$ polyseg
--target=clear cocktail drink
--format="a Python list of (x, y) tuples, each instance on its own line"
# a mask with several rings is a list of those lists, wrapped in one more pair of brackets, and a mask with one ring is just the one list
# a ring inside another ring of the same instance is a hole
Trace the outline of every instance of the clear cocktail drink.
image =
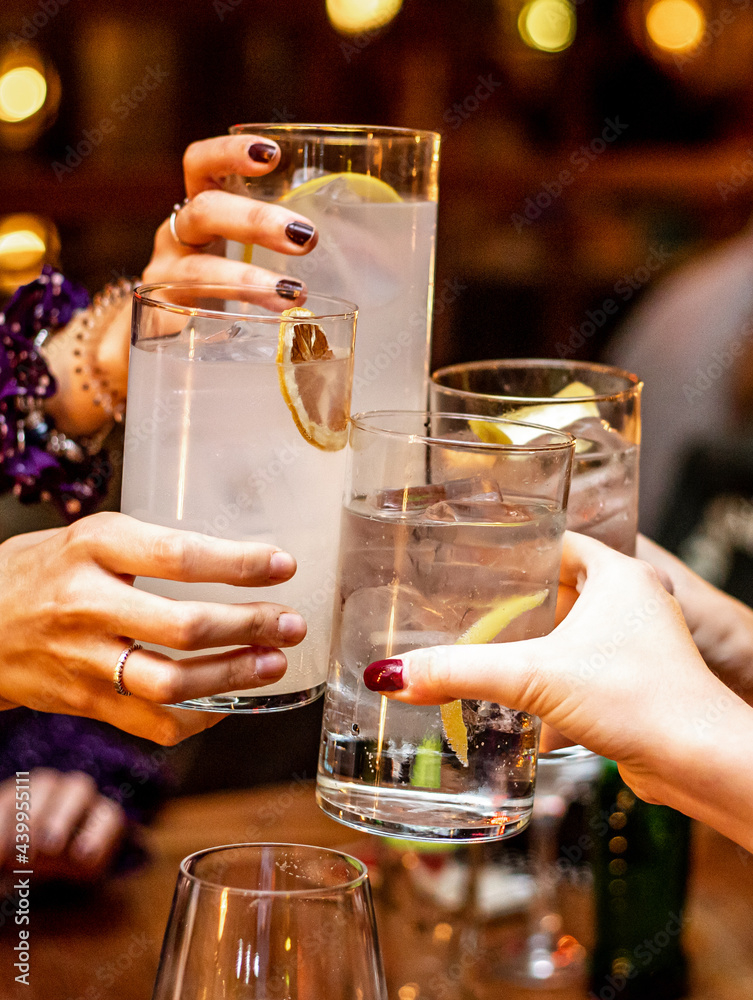
[[(430, 385), (431, 408), (534, 422), (566, 430), (577, 438), (568, 509), (567, 528), (590, 535), (621, 552), (634, 554), (637, 527), (641, 381), (633, 374), (600, 364), (527, 359), (478, 362), (447, 367), (433, 373)], [(535, 433), (519, 430), (511, 432), (513, 440), (522, 443), (535, 439)]]
[[(326, 675), (345, 456), (345, 444), (355, 316), (341, 301), (312, 296), (308, 306), (321, 314), (310, 322), (326, 334), (331, 357), (278, 362), (281, 316), (239, 301), (235, 290), (167, 288), (137, 291), (136, 336), (131, 350), (122, 501), (122, 511), (146, 521), (227, 538), (271, 543), (296, 555), (298, 573), (288, 582), (271, 588), (235, 588), (220, 584), (196, 584), (140, 579), (137, 586), (168, 597), (238, 603), (265, 600), (293, 606), (308, 619), (308, 635), (300, 645), (287, 651), (288, 669), (282, 680), (266, 688), (197, 700), (191, 707), (220, 710), (271, 710), (308, 702), (321, 693)], [(314, 419), (341, 410), (342, 426), (329, 430)]]
[[(361, 676), (368, 663), (427, 645), (504, 641), (545, 634), (553, 625), (572, 440), (541, 428), (537, 449), (481, 445), (463, 418), (443, 417), (432, 438), (422, 423), (423, 414), (374, 413), (359, 417), (351, 431), (351, 470), (341, 534), (337, 598), (316, 795), (324, 810), (343, 822), (375, 832), (429, 840), (494, 839), (516, 833), (528, 820), (533, 799), (539, 724), (531, 715), (477, 700), (421, 708), (390, 701), (366, 689)], [(499, 481), (514, 478), (521, 492), (500, 488)], [(381, 425), (393, 429), (380, 442), (374, 431)], [(411, 441), (398, 439), (397, 427), (412, 435)]]
[(429, 365), (437, 206), (439, 135), (399, 129), (334, 126), (279, 126), (241, 125), (230, 131), (258, 134), (276, 141), (283, 151), (279, 167), (260, 178), (229, 178), (228, 188), (262, 200), (279, 201), (285, 207), (310, 219), (320, 233), (316, 248), (304, 257), (290, 257), (255, 245), (252, 249), (230, 244), (227, 253), (253, 261), (256, 265), (306, 281), (306, 285), (354, 301), (359, 308), (352, 400), (353, 412), (390, 408), (425, 408)]

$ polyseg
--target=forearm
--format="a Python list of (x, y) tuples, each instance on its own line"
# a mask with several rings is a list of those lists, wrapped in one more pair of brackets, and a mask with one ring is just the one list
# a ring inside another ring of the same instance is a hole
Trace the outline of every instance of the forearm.
[(719, 692), (707, 702), (704, 712), (687, 721), (686, 737), (681, 740), (669, 740), (668, 748), (657, 733), (657, 752), (663, 759), (650, 780), (637, 782), (635, 789), (638, 794), (676, 809), (710, 826), (748, 850), (753, 850), (753, 709), (737, 697), (720, 686)]

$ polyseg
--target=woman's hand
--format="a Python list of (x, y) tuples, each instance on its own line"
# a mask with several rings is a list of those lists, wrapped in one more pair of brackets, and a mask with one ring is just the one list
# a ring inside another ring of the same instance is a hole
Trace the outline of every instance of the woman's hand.
[[(120, 805), (99, 793), (96, 784), (88, 774), (76, 771), (65, 773), (49, 768), (36, 768), (30, 774), (28, 826), (28, 851), (25, 856), (34, 872), (34, 881), (56, 879), (75, 882), (87, 882), (95, 880), (107, 872), (126, 831), (126, 816)], [(16, 826), (16, 780), (11, 778), (0, 784), (0, 871), (14, 868), (14, 848), (18, 841)]]
[[(579, 595), (564, 620), (547, 636), (524, 641), (478, 646), (447, 646), (414, 651), (367, 667), (364, 680), (369, 688), (385, 692), (391, 699), (429, 705), (457, 699), (484, 699), (536, 714), (571, 740), (618, 762), (623, 777), (642, 799), (664, 802), (710, 823), (749, 847), (753, 844), (753, 785), (740, 770), (753, 749), (753, 711), (708, 669), (683, 618), (679, 602), (666, 591), (656, 570), (645, 562), (620, 555), (594, 539), (567, 532), (560, 580), (564, 588)], [(724, 784), (734, 773), (734, 795)], [(729, 810), (730, 797), (735, 799), (734, 818)]]
[[(174, 229), (182, 244), (173, 237), (167, 218), (156, 231), (152, 256), (143, 273), (144, 284), (181, 281), (258, 286), (261, 293), (253, 293), (253, 301), (274, 311), (305, 302), (306, 288), (302, 281), (224, 257), (224, 239), (259, 245), (278, 252), (300, 257), (315, 248), (319, 235), (306, 218), (277, 204), (261, 202), (223, 190), (223, 181), (230, 174), (251, 177), (266, 174), (278, 165), (280, 154), (277, 144), (253, 135), (215, 137), (190, 144), (183, 157), (183, 172), (188, 203), (178, 210)], [(72, 351), (79, 345), (74, 341), (67, 345), (64, 332), (51, 340), (48, 352), (59, 390), (49, 407), (60, 429), (73, 436), (93, 433), (104, 421), (102, 410), (92, 403), (93, 392), (81, 392), (74, 372), (79, 363)], [(98, 342), (94, 365), (114, 398), (125, 398), (130, 338), (131, 300), (125, 302)]]
[[(292, 578), (296, 567), (292, 556), (263, 543), (227, 541), (147, 524), (121, 514), (101, 513), (82, 519), (69, 527), (16, 536), (0, 545), (0, 623), (0, 708), (22, 705), (41, 711), (86, 716), (106, 721), (126, 731), (165, 744), (173, 744), (216, 723), (221, 715), (168, 708), (165, 704), (237, 689), (251, 688), (279, 680), (287, 666), (280, 647), (297, 645), (306, 634), (305, 621), (289, 607), (270, 603), (223, 604), (172, 600), (135, 589), (132, 584), (136, 575), (188, 582), (219, 582), (243, 587), (268, 586)], [(114, 689), (113, 676), (118, 657), (133, 639), (186, 651), (237, 644), (239, 650), (176, 660), (156, 652), (137, 649), (127, 658), (122, 682), (133, 697), (125, 698)]]

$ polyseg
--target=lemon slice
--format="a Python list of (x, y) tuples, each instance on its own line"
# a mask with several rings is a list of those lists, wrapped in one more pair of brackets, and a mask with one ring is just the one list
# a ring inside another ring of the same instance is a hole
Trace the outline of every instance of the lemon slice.
[(358, 172), (337, 172), (324, 174), (311, 179), (293, 188), (278, 199), (282, 203), (295, 199), (302, 198), (318, 192), (330, 184), (338, 183), (353, 200), (378, 203), (401, 202), (402, 198), (390, 185), (376, 177)]
[[(581, 399), (568, 404), (547, 403), (524, 406), (508, 414), (510, 420), (534, 423), (554, 429), (563, 429), (580, 419), (600, 417), (598, 406), (593, 400)], [(492, 422), (479, 419), (468, 422), (471, 429), (482, 442), (523, 445), (540, 435), (540, 429), (507, 424), (504, 431), (497, 425)], [(553, 395), (557, 398), (584, 397), (594, 395), (594, 390), (582, 382), (574, 381)], [(582, 450), (576, 444), (576, 451)]]
[[(330, 184), (337, 183), (344, 189), (345, 197), (337, 200), (352, 203), (362, 202), (379, 203), (389, 203), (402, 202), (402, 198), (389, 184), (373, 176), (356, 172), (338, 172), (323, 174), (304, 182), (288, 191), (278, 199), (278, 204), (305, 199), (310, 195), (315, 194)], [(251, 265), (253, 254), (253, 245), (244, 245), (243, 261)], [(301, 214), (306, 214), (304, 205)]]
[[(503, 601), (468, 628), (456, 641), (456, 645), (489, 643), (508, 625), (520, 615), (541, 605), (547, 597), (548, 591), (544, 590), (532, 593), (514, 596)], [(444, 735), (450, 747), (464, 766), (468, 766), (468, 736), (462, 713), (462, 700), (456, 700), (440, 706)]]
[(283, 312), (280, 326), (277, 357), (278, 375), (282, 395), (302, 436), (311, 444), (325, 451), (337, 451), (346, 446), (350, 405), (347, 383), (338, 370), (317, 362), (335, 361), (335, 355), (329, 346), (324, 330), (317, 323), (305, 322), (314, 315), (311, 311), (301, 308), (291, 308)]

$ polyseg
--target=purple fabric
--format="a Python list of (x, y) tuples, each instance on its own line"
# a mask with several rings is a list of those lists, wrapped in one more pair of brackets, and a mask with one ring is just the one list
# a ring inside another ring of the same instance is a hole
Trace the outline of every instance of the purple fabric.
[(65, 773), (78, 770), (91, 775), (101, 793), (120, 803), (130, 819), (145, 822), (168, 793), (172, 784), (172, 777), (164, 765), (165, 751), (157, 746), (150, 752), (131, 742), (112, 728), (93, 720), (77, 717), (42, 713), (20, 708), (0, 712), (0, 781), (13, 776), (19, 770), (30, 771), (39, 767), (49, 767)]
[(32, 342), (42, 329), (54, 330), (67, 324), (74, 314), (89, 305), (89, 296), (84, 288), (66, 279), (49, 265), (45, 265), (39, 278), (17, 290), (0, 315), (0, 492), (14, 491), (22, 503), (32, 503), (49, 498), (67, 519), (71, 520), (93, 511), (105, 496), (111, 473), (110, 464), (104, 451), (78, 462), (47, 451), (47, 443), (55, 427), (50, 419), (34, 427), (24, 426), (27, 398), (44, 399), (56, 392), (55, 380)]

